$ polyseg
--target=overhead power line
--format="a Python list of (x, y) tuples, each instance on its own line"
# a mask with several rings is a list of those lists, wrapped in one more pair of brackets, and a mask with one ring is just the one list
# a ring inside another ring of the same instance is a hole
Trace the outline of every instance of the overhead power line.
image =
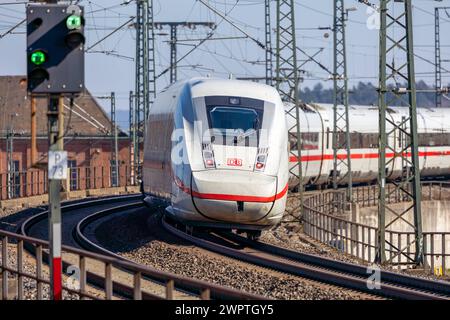
[(0, 35), (0, 39), (1, 39), (7, 35), (11, 33), (17, 28), (21, 25), (27, 20), (25, 19), (24, 19), (18, 23), (3, 34)]

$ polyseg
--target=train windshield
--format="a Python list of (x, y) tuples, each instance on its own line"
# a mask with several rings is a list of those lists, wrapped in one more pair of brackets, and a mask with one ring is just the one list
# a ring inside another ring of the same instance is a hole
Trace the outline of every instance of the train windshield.
[(264, 112), (264, 101), (255, 99), (240, 97), (212, 96), (205, 97), (207, 115), (208, 119), (210, 140), (213, 144), (228, 145), (253, 146), (257, 147), (259, 142), (259, 137), (262, 125)]
[(251, 108), (220, 106), (208, 106), (208, 118), (211, 131), (211, 142), (215, 144), (231, 145), (258, 146), (259, 132), (261, 128), (262, 120), (262, 110), (258, 110)]
[(254, 131), (259, 129), (260, 123), (259, 117), (257, 112), (253, 109), (247, 108), (237, 108), (221, 106), (217, 106), (212, 108), (209, 112), (211, 123), (212, 128), (221, 130), (225, 135), (227, 130), (232, 133), (234, 131), (241, 131), (245, 132), (249, 130)]

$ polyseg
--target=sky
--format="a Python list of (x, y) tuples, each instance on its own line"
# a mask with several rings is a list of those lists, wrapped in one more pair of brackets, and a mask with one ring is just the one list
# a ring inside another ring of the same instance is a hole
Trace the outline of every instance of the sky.
[[(198, 21), (215, 22), (218, 26), (212, 38), (233, 38), (206, 41), (179, 63), (178, 79), (208, 75), (222, 78), (250, 76), (264, 76), (264, 51), (248, 38), (242, 38), (244, 34), (214, 13), (200, 2), (195, 0), (154, 0), (155, 22), (170, 21)], [(128, 110), (128, 95), (130, 90), (134, 90), (135, 56), (135, 30), (127, 25), (86, 53), (86, 85), (93, 95), (100, 97), (115, 91), (118, 109)], [(378, 31), (372, 24), (374, 13), (356, 0), (346, 0), (346, 7), (356, 9), (349, 12), (349, 20), (347, 24), (347, 45), (348, 75), (351, 86), (360, 81), (377, 83), (378, 73)], [(332, 25), (333, 0), (295, 0), (295, 8), (297, 45), (311, 55), (318, 53), (316, 59), (332, 71), (333, 62), (333, 38), (330, 30), (323, 29)], [(414, 34), (417, 79), (422, 79), (432, 85), (434, 80), (434, 6), (450, 6), (450, 0), (437, 1), (429, 0), (413, 0)], [(85, 9), (87, 48), (135, 15), (135, 2), (122, 0), (80, 0)], [(220, 12), (227, 13), (227, 18), (253, 38), (264, 42), (264, 0), (204, 0)], [(13, 33), (0, 38), (0, 75), (22, 75), (26, 74), (25, 37), (23, 25)], [(0, 35), (25, 18), (25, 3), (19, 0), (0, 0)], [(178, 32), (178, 57), (180, 58), (211, 31), (203, 26), (196, 29), (180, 28)], [(169, 29), (156, 30), (156, 53), (157, 75), (169, 66)], [(328, 87), (332, 85), (328, 73), (313, 63), (307, 62), (303, 67), (306, 73), (302, 86), (312, 87), (319, 82)], [(448, 17), (443, 11), (441, 20), (442, 44), (442, 59), (450, 61), (450, 38), (444, 36), (449, 33), (450, 11)], [(161, 90), (169, 84), (168, 72), (157, 80), (157, 90)], [(272, 28), (275, 28), (275, 1), (272, 5)], [(108, 112), (108, 100), (99, 100)], [(444, 83), (449, 83), (450, 74), (444, 74)], [(305, 62), (306, 56), (299, 53), (298, 58)], [(275, 32), (271, 41), (275, 42)], [(372, 0), (376, 5), (379, 0)]]

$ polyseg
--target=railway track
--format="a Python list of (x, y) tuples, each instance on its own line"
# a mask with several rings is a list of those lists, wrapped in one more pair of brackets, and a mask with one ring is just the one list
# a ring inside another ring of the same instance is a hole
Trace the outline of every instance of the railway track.
[[(165, 229), (176, 236), (207, 250), (245, 262), (289, 274), (336, 286), (363, 292), (371, 295), (397, 299), (450, 299), (450, 284), (442, 282), (418, 278), (387, 271), (380, 271), (380, 287), (376, 289), (369, 289), (367, 280), (370, 275), (365, 267), (353, 264), (333, 260), (310, 254), (306, 254), (247, 239), (232, 233), (201, 233), (195, 236), (178, 229), (163, 219), (162, 224)], [(72, 237), (81, 248), (115, 258), (130, 264), (135, 264), (134, 262), (106, 249), (92, 241), (85, 233), (88, 226), (114, 213), (123, 212), (136, 208), (142, 207), (143, 203), (136, 198), (130, 197), (125, 200), (120, 201), (116, 199), (113, 206), (92, 212), (77, 220), (76, 226), (72, 230)], [(24, 234), (39, 222), (46, 219), (46, 211), (28, 219), (21, 227)], [(179, 285), (176, 289), (186, 294), (193, 292), (193, 288), (188, 285)], [(63, 206), (63, 211), (86, 207), (86, 203)], [(147, 277), (146, 279), (160, 284), (164, 280), (160, 277)]]
[[(172, 287), (171, 298), (194, 299), (199, 296), (199, 292), (203, 292), (200, 288), (207, 288), (207, 296), (214, 299), (263, 299), (259, 296), (245, 293), (232, 289), (156, 270), (139, 265), (96, 244), (85, 236), (83, 232), (88, 225), (103, 218), (115, 213), (128, 211), (143, 206), (140, 195), (133, 195), (129, 196), (122, 196), (64, 204), (62, 208), (63, 218), (70, 221), (64, 224), (63, 237), (63, 242), (70, 240), (70, 245), (79, 247), (95, 254), (101, 254), (120, 262), (119, 272), (134, 274), (139, 267), (143, 282), (165, 289), (168, 279), (172, 279)], [(25, 237), (34, 236), (40, 238), (45, 238), (45, 232), (42, 228), (46, 223), (48, 211), (44, 211), (30, 217), (20, 226), (18, 233)], [(120, 298), (128, 298), (133, 297), (133, 287), (124, 284), (119, 281), (113, 281), (113, 289), (114, 295)], [(106, 278), (96, 273), (87, 271), (87, 282), (92, 285), (104, 289)], [(163, 299), (159, 296), (142, 291), (142, 299)], [(30, 253), (35, 254), (35, 247), (31, 245), (24, 245)], [(48, 252), (43, 252), (43, 260), (48, 262)], [(67, 261), (63, 261), (64, 271), (71, 263)]]
[(396, 299), (422, 299), (445, 300), (450, 299), (450, 284), (442, 282), (413, 277), (392, 272), (381, 270), (379, 274), (379, 288), (370, 290), (368, 280), (370, 275), (367, 268), (359, 265), (341, 262), (314, 255), (302, 253), (270, 245), (262, 242), (252, 241), (232, 233), (219, 233), (192, 235), (181, 230), (164, 220), (163, 225), (166, 230), (179, 237), (199, 247), (242, 261), (278, 271), (341, 287), (347, 288), (377, 296)]

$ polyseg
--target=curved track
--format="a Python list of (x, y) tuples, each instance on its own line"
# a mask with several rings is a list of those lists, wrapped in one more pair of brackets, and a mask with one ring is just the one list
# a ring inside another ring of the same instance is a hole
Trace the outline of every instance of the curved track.
[[(109, 256), (122, 260), (132, 264), (137, 264), (132, 260), (124, 257), (99, 245), (90, 239), (85, 233), (86, 228), (91, 224), (117, 212), (125, 212), (131, 209), (143, 207), (144, 205), (142, 201), (135, 203), (127, 204), (104, 210), (93, 213), (85, 217), (78, 222), (72, 233), (74, 239), (81, 247), (87, 250)], [(184, 285), (179, 285), (177, 288), (179, 291), (188, 295), (196, 292), (196, 289), (186, 284)], [(146, 279), (162, 285), (164, 284), (164, 279), (156, 277), (144, 277)], [(225, 295), (221, 298), (227, 298)]]
[[(94, 200), (80, 201), (76, 201), (65, 204), (61, 207), (63, 215), (63, 244), (82, 248), (91, 252), (99, 253), (122, 261), (129, 265), (140, 266), (132, 261), (114, 253), (96, 244), (83, 234), (85, 228), (91, 223), (117, 212), (125, 212), (143, 206), (142, 195), (128, 195), (126, 196), (118, 196)], [(26, 221), (22, 223), (18, 231), (21, 235), (43, 239), (47, 239), (47, 227), (48, 211), (44, 211), (29, 217)], [(192, 279), (178, 277), (178, 281), (175, 282), (174, 293), (176, 297), (186, 299), (198, 297), (199, 287), (205, 287), (206, 283)], [(235, 299), (238, 297), (241, 299), (262, 299), (262, 297), (255, 295), (243, 293), (236, 290), (215, 285), (207, 284), (207, 286), (212, 288), (211, 293), (211, 298), (218, 299)], [(167, 281), (168, 273), (155, 271), (150, 275), (142, 275), (142, 279), (163, 287)], [(132, 294), (132, 288), (128, 287), (117, 282), (114, 282), (114, 294), (120, 297), (129, 298)], [(104, 277), (90, 273), (88, 276), (88, 282), (96, 286), (102, 287), (105, 281)], [(152, 294), (146, 294), (142, 292), (142, 299), (158, 299)], [(26, 249), (34, 254), (34, 247), (30, 245)], [(129, 272), (128, 268), (119, 268), (124, 272)]]
[[(207, 250), (252, 264), (301, 277), (378, 296), (397, 299), (450, 299), (450, 284), (443, 282), (413, 277), (383, 270), (379, 274), (379, 288), (369, 289), (368, 279), (370, 275), (367, 268), (359, 265), (336, 261), (315, 255), (302, 253), (247, 239), (231, 233), (201, 233), (195, 236), (186, 233), (178, 229), (163, 219), (162, 224), (165, 229), (176, 236)], [(85, 233), (86, 228), (91, 224), (112, 214), (126, 211), (144, 206), (137, 195), (96, 200), (67, 205), (63, 207), (64, 211), (75, 211), (84, 208), (83, 212), (74, 214), (74, 223), (70, 222), (71, 228), (70, 236), (77, 245), (85, 249), (113, 257), (131, 263), (135, 263), (100, 246), (90, 239)], [(28, 232), (47, 219), (47, 212), (42, 212), (30, 218), (22, 225), (21, 230), (23, 234), (28, 235)], [(192, 288), (187, 285), (183, 285), (176, 288), (186, 293), (192, 292)], [(157, 283), (161, 283), (163, 279), (156, 277), (146, 278)]]
[(367, 268), (359, 265), (341, 262), (314, 255), (297, 252), (277, 247), (261, 242), (252, 241), (231, 233), (219, 233), (192, 235), (186, 233), (176, 228), (164, 220), (163, 225), (168, 231), (181, 238), (205, 249), (243, 261), (282, 272), (337, 286), (355, 290), (378, 296), (397, 299), (429, 299), (446, 300), (450, 299), (450, 283), (423, 279), (386, 271), (380, 271), (379, 288), (369, 289), (368, 279), (370, 275)]

